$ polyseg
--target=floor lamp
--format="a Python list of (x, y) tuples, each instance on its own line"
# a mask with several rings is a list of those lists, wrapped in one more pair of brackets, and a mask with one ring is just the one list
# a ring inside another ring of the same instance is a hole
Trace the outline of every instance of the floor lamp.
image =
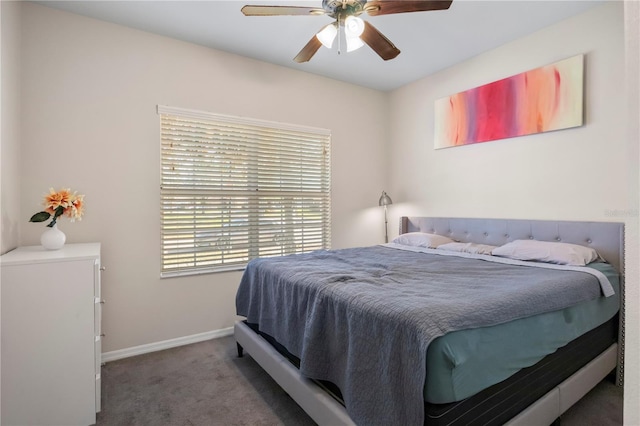
[(388, 237), (387, 216), (387, 206), (392, 204), (392, 201), (385, 191), (383, 191), (381, 196), (379, 200), (379, 206), (384, 206), (385, 231), (385, 243), (388, 243)]

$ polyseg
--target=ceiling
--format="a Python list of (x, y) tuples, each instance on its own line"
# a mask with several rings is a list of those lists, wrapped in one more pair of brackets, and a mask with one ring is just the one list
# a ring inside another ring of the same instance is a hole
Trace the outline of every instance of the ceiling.
[(144, 1), (88, 1), (40, 1), (43, 5), (99, 19), (272, 63), (383, 91), (392, 90), (469, 58), (582, 12), (599, 4), (605, 0), (500, 1), (454, 0), (450, 8), (444, 11), (417, 12), (372, 17), (361, 15), (392, 41), (402, 52), (394, 59), (385, 62), (367, 46), (354, 52), (338, 54), (337, 43), (330, 49), (322, 47), (308, 63), (296, 64), (292, 59), (318, 30), (333, 20), (326, 16), (288, 16), (246, 17), (239, 11), (244, 4), (293, 5), (321, 7), (322, 0), (307, 1), (276, 0)]

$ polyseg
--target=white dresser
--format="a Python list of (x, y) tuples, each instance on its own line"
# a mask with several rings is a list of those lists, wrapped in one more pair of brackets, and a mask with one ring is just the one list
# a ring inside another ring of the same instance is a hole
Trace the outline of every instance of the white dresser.
[(40, 246), (20, 247), (0, 257), (1, 341), (1, 424), (5, 426), (16, 425), (88, 425), (96, 423), (96, 412), (100, 412), (101, 320), (100, 243), (68, 244), (58, 251), (49, 251)]

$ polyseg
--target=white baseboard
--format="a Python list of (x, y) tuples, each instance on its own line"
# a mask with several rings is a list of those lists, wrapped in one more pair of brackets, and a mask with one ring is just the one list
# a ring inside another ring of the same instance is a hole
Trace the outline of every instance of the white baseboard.
[(201, 342), (207, 340), (228, 336), (233, 334), (233, 327), (217, 330), (166, 340), (138, 346), (102, 353), (102, 362), (105, 363), (129, 357), (153, 352), (194, 343)]

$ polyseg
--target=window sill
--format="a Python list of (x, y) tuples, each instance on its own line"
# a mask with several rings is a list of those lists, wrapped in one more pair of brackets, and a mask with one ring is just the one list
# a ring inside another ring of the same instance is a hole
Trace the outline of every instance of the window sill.
[(243, 271), (246, 267), (246, 263), (241, 265), (236, 265), (223, 267), (207, 268), (200, 269), (194, 270), (190, 270), (170, 272), (163, 272), (159, 275), (161, 279), (169, 278), (173, 278), (197, 275), (239, 271)]

